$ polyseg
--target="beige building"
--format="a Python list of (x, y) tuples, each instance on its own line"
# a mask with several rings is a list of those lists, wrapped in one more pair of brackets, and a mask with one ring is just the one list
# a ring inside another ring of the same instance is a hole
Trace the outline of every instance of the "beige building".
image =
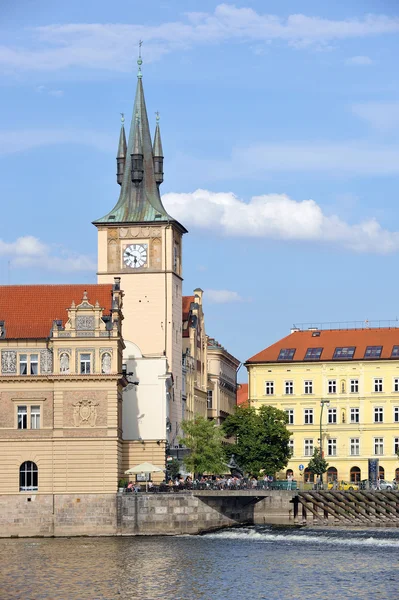
[(185, 418), (188, 420), (194, 419), (194, 415), (200, 415), (207, 418), (207, 339), (205, 329), (205, 322), (203, 310), (203, 291), (198, 288), (194, 291), (194, 296), (183, 296), (183, 312), (182, 316), (183, 322), (183, 357), (182, 361), (183, 373), (183, 402), (185, 402)]
[(120, 277), (125, 296), (123, 334), (126, 347), (124, 359), (139, 384), (134, 389), (128, 388), (124, 395), (124, 404), (127, 408), (124, 418), (124, 428), (126, 465), (146, 461), (165, 464), (165, 445), (174, 445), (180, 433), (180, 423), (184, 416), (182, 396), (182, 237), (187, 230), (168, 214), (162, 204), (159, 188), (163, 180), (163, 154), (158, 117), (153, 141), (150, 132), (142, 83), (141, 62), (139, 58), (138, 81), (128, 142), (122, 122), (117, 158), (117, 181), (121, 187), (119, 197), (113, 209), (93, 223), (98, 229), (98, 283), (111, 282), (115, 276)]
[(221, 425), (226, 417), (234, 411), (237, 401), (237, 372), (241, 364), (239, 360), (233, 356), (217, 341), (213, 338), (208, 338), (207, 347), (208, 379), (207, 406), (207, 414), (209, 419), (215, 419)]
[(37, 492), (42, 494), (89, 493), (115, 493), (122, 466), (122, 391), (126, 381), (122, 374), (122, 354), (124, 346), (121, 335), (122, 301), (119, 280), (115, 279), (114, 284), (92, 285), (57, 285), (1, 286), (0, 291), (0, 340), (1, 362), (0, 393), (0, 494), (14, 494), (20, 492)]

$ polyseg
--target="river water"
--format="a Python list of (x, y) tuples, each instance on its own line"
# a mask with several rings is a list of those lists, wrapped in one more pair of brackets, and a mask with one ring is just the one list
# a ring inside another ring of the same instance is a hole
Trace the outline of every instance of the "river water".
[(68, 600), (100, 599), (185, 600), (204, 599), (297, 600), (384, 599), (399, 597), (399, 529), (321, 529), (261, 526), (227, 530), (201, 536), (110, 538), (22, 539), (0, 540), (0, 600), (16, 599), (31, 600), (47, 599)]

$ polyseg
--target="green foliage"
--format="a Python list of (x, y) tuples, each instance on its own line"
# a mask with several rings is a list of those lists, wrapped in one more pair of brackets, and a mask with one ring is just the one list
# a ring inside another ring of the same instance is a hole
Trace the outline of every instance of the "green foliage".
[(258, 410), (253, 407), (240, 406), (236, 408), (235, 413), (227, 417), (222, 427), (227, 437), (235, 437), (236, 443), (228, 446), (226, 450), (231, 456), (233, 452), (238, 465), (251, 475), (259, 476), (262, 471), (272, 476), (287, 465), (291, 454), (289, 447), (290, 433), (286, 426), (288, 418), (285, 412), (270, 406), (261, 406)]
[(169, 479), (174, 479), (179, 475), (180, 471), (180, 465), (179, 461), (175, 458), (173, 458), (171, 462), (167, 462), (167, 474)]
[(184, 457), (184, 463), (187, 470), (195, 474), (201, 474), (206, 473), (219, 474), (226, 471), (226, 466), (224, 460), (224, 453), (222, 445), (223, 433), (214, 420), (209, 420), (201, 416), (195, 416), (194, 420), (190, 421), (183, 421), (181, 426), (185, 436), (179, 440), (182, 443), (191, 451), (188, 455)]
[(120, 478), (118, 484), (118, 488), (123, 488), (127, 486), (128, 482), (129, 481), (125, 478)]
[(315, 448), (312, 458), (309, 462), (308, 467), (310, 472), (317, 475), (321, 475), (325, 473), (328, 469), (328, 465), (327, 461), (323, 458), (321, 453), (320, 448)]

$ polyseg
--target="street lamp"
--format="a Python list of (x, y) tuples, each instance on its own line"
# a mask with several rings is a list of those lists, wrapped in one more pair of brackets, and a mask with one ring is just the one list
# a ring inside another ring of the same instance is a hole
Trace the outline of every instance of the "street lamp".
[[(324, 458), (323, 453), (322, 430), (322, 419), (324, 407), (325, 404), (328, 407), (330, 404), (330, 400), (321, 399), (320, 402), (321, 409), (320, 416), (320, 459)], [(323, 484), (323, 475), (321, 472), (320, 477), (320, 481), (321, 487)]]

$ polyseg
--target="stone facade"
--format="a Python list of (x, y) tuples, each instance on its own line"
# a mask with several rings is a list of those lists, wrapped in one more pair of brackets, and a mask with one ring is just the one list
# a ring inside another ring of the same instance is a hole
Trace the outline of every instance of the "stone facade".
[(229, 353), (219, 342), (212, 338), (208, 338), (207, 350), (208, 370), (208, 397), (207, 408), (208, 418), (214, 419), (221, 425), (226, 417), (234, 411), (237, 401), (237, 371), (240, 365), (240, 361)]

